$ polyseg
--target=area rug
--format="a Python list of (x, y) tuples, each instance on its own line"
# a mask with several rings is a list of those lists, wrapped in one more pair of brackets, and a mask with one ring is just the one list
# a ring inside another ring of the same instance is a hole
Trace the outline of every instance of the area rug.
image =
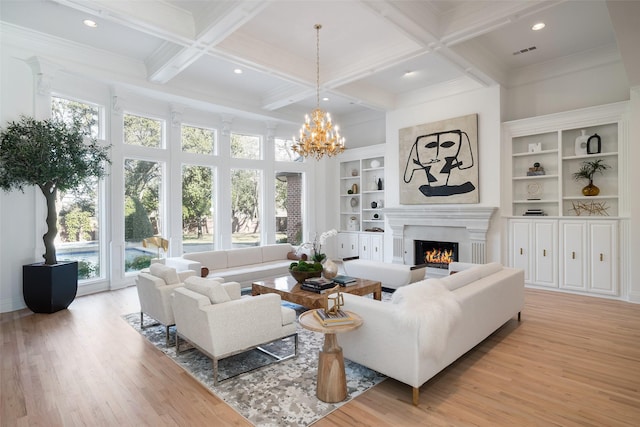
[[(197, 380), (232, 407), (255, 426), (307, 426), (327, 415), (347, 402), (385, 379), (383, 375), (345, 359), (348, 396), (345, 401), (334, 404), (322, 402), (315, 396), (318, 354), (323, 342), (323, 335), (302, 329), (298, 324), (299, 352), (298, 357), (275, 363), (274, 359), (257, 350), (250, 351), (219, 361), (220, 378), (231, 378), (213, 385), (211, 360), (196, 349), (183, 352), (177, 356), (173, 342), (175, 329), (171, 328), (170, 348), (165, 344), (165, 328), (161, 325), (140, 327), (140, 313), (132, 313), (123, 317), (129, 324)], [(293, 337), (270, 344), (266, 350), (283, 357), (293, 352), (294, 344)], [(145, 316), (144, 325), (151, 325), (153, 320)], [(233, 376), (256, 367), (260, 368), (248, 373)], [(181, 340), (181, 349), (184, 344)]]

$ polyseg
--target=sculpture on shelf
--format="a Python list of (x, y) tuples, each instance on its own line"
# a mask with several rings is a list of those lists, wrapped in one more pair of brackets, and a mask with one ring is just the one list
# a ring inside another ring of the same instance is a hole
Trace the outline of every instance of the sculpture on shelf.
[(581, 216), (583, 212), (589, 215), (593, 215), (608, 216), (608, 212), (609, 206), (607, 206), (606, 202), (595, 202), (591, 201), (590, 203), (580, 202), (573, 202), (572, 205), (573, 205), (572, 209), (575, 213), (576, 216)]

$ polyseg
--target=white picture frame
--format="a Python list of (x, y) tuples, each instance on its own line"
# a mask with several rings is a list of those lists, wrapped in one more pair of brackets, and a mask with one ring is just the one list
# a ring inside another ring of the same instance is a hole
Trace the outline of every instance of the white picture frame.
[(528, 152), (530, 153), (534, 153), (542, 151), (541, 141), (536, 143), (532, 143), (528, 144)]

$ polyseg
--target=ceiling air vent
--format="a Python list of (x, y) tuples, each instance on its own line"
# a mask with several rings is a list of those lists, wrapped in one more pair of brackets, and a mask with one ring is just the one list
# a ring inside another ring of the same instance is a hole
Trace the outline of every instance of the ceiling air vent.
[(537, 46), (533, 46), (526, 48), (513, 52), (513, 55), (518, 55), (538, 49), (535, 47)]

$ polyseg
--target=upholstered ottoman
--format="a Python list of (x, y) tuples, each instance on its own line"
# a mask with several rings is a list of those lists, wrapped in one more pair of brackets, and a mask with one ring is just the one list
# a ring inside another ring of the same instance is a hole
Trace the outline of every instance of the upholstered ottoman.
[(397, 289), (402, 286), (425, 279), (426, 265), (420, 265), (416, 266), (401, 264), (387, 263), (376, 261), (355, 259), (343, 262), (344, 268), (346, 275), (365, 279), (374, 280), (381, 282), (383, 288), (388, 288)]

